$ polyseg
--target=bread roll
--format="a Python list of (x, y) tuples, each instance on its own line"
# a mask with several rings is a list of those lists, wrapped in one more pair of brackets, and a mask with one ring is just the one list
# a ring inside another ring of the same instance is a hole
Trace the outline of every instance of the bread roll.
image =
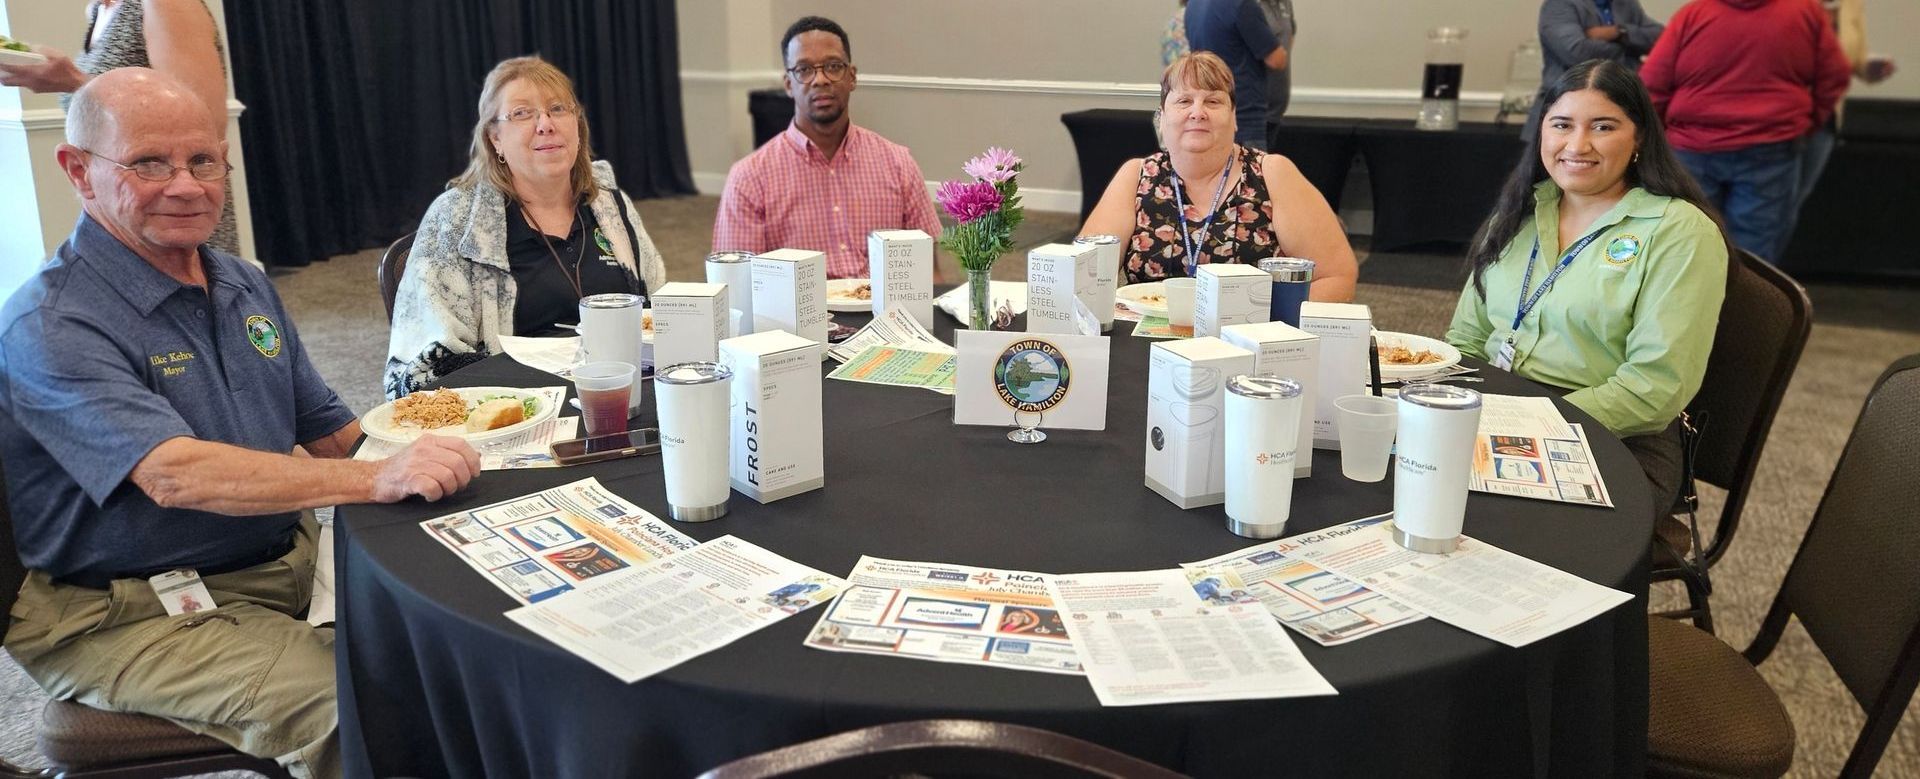
[(466, 424), (466, 430), (470, 433), (497, 429), (518, 423), (524, 420), (524, 410), (521, 400), (501, 398), (484, 402), (469, 415)]

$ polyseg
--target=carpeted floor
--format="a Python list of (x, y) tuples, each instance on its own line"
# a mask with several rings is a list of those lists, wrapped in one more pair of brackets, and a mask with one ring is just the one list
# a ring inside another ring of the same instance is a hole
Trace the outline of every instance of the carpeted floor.
[[(1895, 357), (1920, 351), (1920, 288), (1814, 285), (1817, 325), (1771, 436), (1743, 529), (1716, 572), (1714, 604), (1722, 638), (1738, 648), (1750, 640), (1790, 561), (1871, 382)], [(382, 401), (379, 376), (384, 360), (387, 327), (373, 274), (380, 252), (370, 251), (275, 275), (276, 282), (319, 369), (353, 409), (363, 412)], [(1803, 631), (1795, 625), (1761, 671), (1785, 701), (1799, 734), (1793, 776), (1818, 777), (1836, 774), (1863, 722), (1864, 716)], [(1459, 287), (1457, 255), (1363, 254), (1359, 301), (1371, 305), (1378, 328), (1436, 334), (1446, 327)], [(642, 202), (640, 208), (649, 233), (666, 257), (669, 278), (697, 279), (710, 237), (714, 198), (692, 197)], [(43, 697), (9, 660), (0, 660), (0, 756), (32, 762), (31, 730)], [(1920, 776), (1920, 721), (1908, 715), (1880, 765), (1879, 777)], [(1032, 213), (1016, 241), (1022, 247), (1071, 237), (1078, 224), (1071, 215)], [(1656, 589), (1654, 607), (1668, 608), (1685, 601), (1677, 587)], [(996, 278), (1024, 279), (1023, 263), (1013, 261), (996, 268)], [(1707, 495), (1708, 515), (1718, 510), (1718, 496)]]

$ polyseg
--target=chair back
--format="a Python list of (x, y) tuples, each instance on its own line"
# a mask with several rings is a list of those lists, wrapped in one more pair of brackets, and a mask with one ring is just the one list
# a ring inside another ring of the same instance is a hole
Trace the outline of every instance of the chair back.
[(392, 321), (398, 285), (404, 274), (415, 233), (409, 232), (392, 243), (383, 255), (378, 267), (377, 276), (388, 320)]
[(1704, 557), (1709, 567), (1719, 561), (1736, 530), (1770, 429), (1807, 340), (1812, 322), (1812, 304), (1803, 288), (1788, 275), (1744, 250), (1737, 250), (1730, 263), (1728, 285), (1703, 383), (1687, 410), (1701, 430), (1694, 465), (1696, 478), (1729, 491), (1711, 542), (1707, 543)]
[(1060, 779), (1178, 779), (1184, 775), (1082, 740), (1036, 728), (966, 720), (927, 720), (874, 726), (815, 740), (736, 760), (702, 774), (699, 779), (768, 779), (772, 777), (891, 777), (910, 775)]
[(1920, 495), (1915, 494), (1920, 472), (1920, 353), (1896, 361), (1877, 381), (1859, 417), (1779, 593), (1747, 657), (1756, 663), (1767, 655), (1792, 615), (1797, 617), (1869, 718), (1842, 775), (1866, 777), (1872, 772), (1920, 679), (1920, 550)]
[(4, 466), (0, 464), (0, 635), (4, 635), (9, 621), (8, 616), (27, 575), (27, 571), (19, 555), (10, 512), (10, 501), (5, 481)]

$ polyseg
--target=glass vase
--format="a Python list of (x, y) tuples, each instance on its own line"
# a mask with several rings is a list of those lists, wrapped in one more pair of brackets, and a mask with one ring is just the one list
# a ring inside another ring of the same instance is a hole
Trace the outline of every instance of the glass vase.
[(968, 291), (968, 320), (970, 328), (977, 331), (987, 331), (992, 329), (993, 320), (992, 301), (990, 291), (990, 268), (966, 269)]

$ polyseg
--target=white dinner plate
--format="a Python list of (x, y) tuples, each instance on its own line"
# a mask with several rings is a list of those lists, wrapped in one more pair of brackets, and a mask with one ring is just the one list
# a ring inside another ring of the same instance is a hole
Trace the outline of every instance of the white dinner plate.
[[(827, 286), (826, 309), (831, 312), (868, 313), (872, 312), (871, 289), (871, 280), (867, 278), (828, 279)], [(856, 291), (867, 286), (869, 297), (864, 299), (855, 296)]]
[(462, 438), (474, 444), (517, 434), (555, 416), (558, 411), (557, 406), (548, 403), (539, 393), (512, 387), (469, 387), (453, 389), (467, 402), (469, 411), (485, 399), (500, 396), (509, 396), (522, 399), (532, 399), (536, 405), (535, 413), (519, 423), (488, 431), (467, 433), (463, 424), (434, 429), (426, 429), (395, 424), (393, 418), (395, 401), (389, 401), (369, 411), (361, 420), (362, 431), (371, 438), (407, 444), (428, 433)]
[(1123, 286), (1116, 290), (1116, 299), (1119, 304), (1143, 316), (1166, 317), (1168, 313), (1165, 300), (1165, 290), (1163, 282), (1148, 282)]
[(36, 53), (0, 48), (0, 65), (39, 65), (48, 62), (46, 56)]
[[(1461, 360), (1461, 353), (1454, 346), (1433, 338), (1413, 334), (1387, 331), (1375, 331), (1374, 336), (1382, 357), (1380, 364), (1382, 378), (1404, 378), (1426, 376), (1456, 365)], [(1428, 351), (1440, 357), (1440, 361), (1418, 364), (1393, 364), (1386, 361), (1385, 354), (1392, 347), (1403, 347), (1415, 352)]]

